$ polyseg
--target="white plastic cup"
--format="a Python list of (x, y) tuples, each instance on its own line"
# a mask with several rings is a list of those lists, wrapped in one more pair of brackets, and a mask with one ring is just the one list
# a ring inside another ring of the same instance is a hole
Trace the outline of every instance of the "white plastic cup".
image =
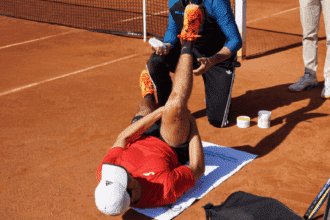
[(241, 116), (237, 117), (237, 126), (240, 128), (248, 128), (250, 125), (250, 117), (246, 116)]
[(268, 128), (270, 127), (270, 123), (271, 113), (270, 111), (262, 110), (258, 112), (258, 127), (261, 128)]

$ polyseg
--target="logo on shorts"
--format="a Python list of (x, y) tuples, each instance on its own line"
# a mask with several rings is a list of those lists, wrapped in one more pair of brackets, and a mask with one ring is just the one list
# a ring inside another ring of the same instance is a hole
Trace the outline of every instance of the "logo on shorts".
[(144, 173), (142, 174), (146, 176), (155, 175), (155, 173), (154, 172), (150, 172), (148, 173)]
[(228, 75), (232, 74), (232, 71), (230, 70), (226, 70), (226, 72)]

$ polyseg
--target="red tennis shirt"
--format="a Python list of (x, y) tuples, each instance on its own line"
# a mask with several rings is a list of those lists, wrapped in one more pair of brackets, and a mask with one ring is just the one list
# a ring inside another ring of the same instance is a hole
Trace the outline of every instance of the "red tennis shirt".
[(142, 193), (138, 203), (132, 206), (140, 208), (156, 207), (174, 203), (184, 192), (194, 186), (195, 182), (192, 171), (186, 166), (179, 166), (177, 155), (173, 149), (169, 145), (155, 137), (149, 136), (142, 136), (134, 142), (130, 144), (125, 148), (117, 147), (110, 149), (98, 168), (96, 176), (99, 182), (101, 178), (102, 163), (109, 163), (119, 165), (124, 167), (140, 182)]

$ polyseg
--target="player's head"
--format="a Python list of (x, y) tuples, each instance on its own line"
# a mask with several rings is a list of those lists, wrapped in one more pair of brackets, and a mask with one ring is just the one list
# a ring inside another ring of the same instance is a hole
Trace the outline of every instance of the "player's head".
[(108, 215), (118, 215), (123, 213), (129, 208), (131, 200), (127, 188), (129, 177), (128, 173), (125, 168), (117, 165), (109, 164), (106, 163), (102, 165), (102, 173), (101, 180), (95, 190), (95, 201), (96, 205), (101, 212)]

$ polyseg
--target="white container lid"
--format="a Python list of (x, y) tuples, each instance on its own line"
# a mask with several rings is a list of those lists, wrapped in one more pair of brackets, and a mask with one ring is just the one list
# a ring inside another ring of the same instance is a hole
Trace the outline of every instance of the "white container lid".
[(250, 117), (246, 116), (241, 116), (237, 117), (237, 126), (240, 128), (246, 128), (250, 126)]

